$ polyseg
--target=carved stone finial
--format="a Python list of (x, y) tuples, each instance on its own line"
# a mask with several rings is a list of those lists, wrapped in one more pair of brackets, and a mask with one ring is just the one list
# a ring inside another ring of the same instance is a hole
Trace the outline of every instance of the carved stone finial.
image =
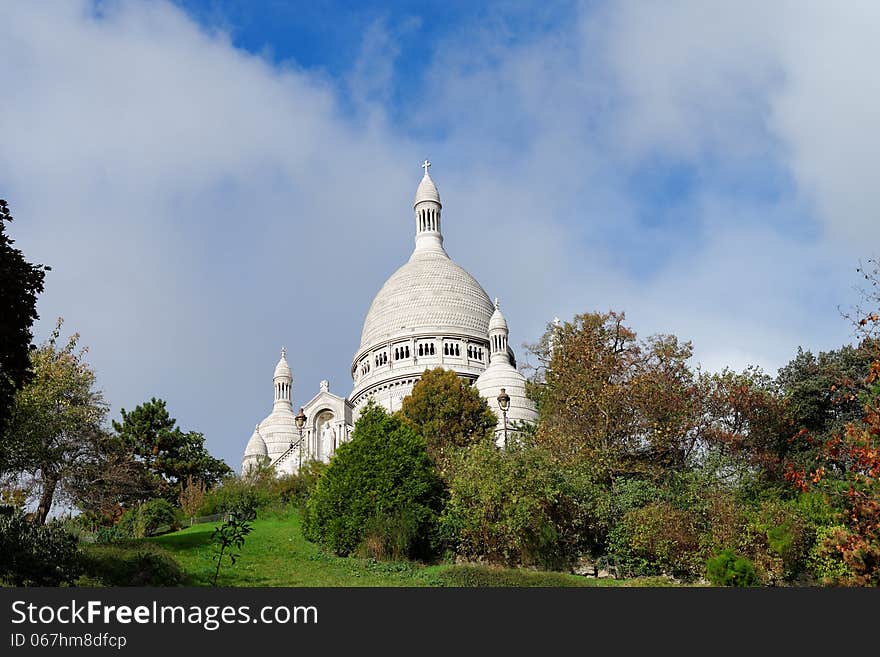
[(329, 381), (327, 380), (322, 380), (320, 383), (320, 391), (323, 392), (329, 392)]
[(281, 351), (281, 356), (282, 358), (286, 358), (286, 355), (287, 351), (285, 346), (282, 346)]

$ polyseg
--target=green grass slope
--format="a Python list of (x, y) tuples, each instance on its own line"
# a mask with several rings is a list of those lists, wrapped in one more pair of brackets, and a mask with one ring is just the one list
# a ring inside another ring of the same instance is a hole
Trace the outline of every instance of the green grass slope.
[[(371, 586), (375, 587), (400, 586), (662, 586), (671, 584), (664, 578), (647, 578), (624, 581), (587, 578), (563, 573), (543, 572), (524, 569), (510, 569), (471, 565), (455, 565), (447, 564), (426, 566), (409, 562), (379, 562), (367, 559), (337, 557), (326, 553), (303, 537), (299, 513), (291, 513), (285, 516), (256, 519), (239, 558), (234, 565), (224, 564), (217, 584), (223, 586), (304, 586), (308, 587)], [(186, 583), (193, 585), (210, 585), (214, 574), (211, 540), (214, 524), (205, 524), (147, 540), (173, 556), (186, 573)]]

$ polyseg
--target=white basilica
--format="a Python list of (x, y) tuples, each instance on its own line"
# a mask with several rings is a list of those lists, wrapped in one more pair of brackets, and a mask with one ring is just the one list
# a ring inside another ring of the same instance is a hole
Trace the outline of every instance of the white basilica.
[(371, 398), (390, 411), (397, 410), (425, 370), (443, 366), (474, 385), (499, 418), (497, 441), (501, 445), (505, 428), (499, 398), (509, 397), (506, 422), (535, 422), (537, 415), (533, 404), (525, 395), (525, 378), (517, 371), (515, 356), (508, 343), (508, 326), (496, 299), (494, 304), (478, 282), (448, 256), (443, 244), (440, 195), (428, 171), (428, 160), (422, 166), (426, 170), (416, 192), (414, 205), (415, 247), (409, 259), (387, 280), (374, 299), (364, 321), (360, 344), (350, 365), (354, 388), (346, 399), (330, 392), (327, 380), (321, 382), (319, 392), (296, 413), (292, 404), (293, 375), (283, 348), (273, 376), (274, 400), (272, 411), (256, 428), (245, 449), (242, 472), (261, 462), (268, 462), (280, 473), (293, 473), (309, 459), (328, 461), (339, 444), (349, 440), (360, 408)]

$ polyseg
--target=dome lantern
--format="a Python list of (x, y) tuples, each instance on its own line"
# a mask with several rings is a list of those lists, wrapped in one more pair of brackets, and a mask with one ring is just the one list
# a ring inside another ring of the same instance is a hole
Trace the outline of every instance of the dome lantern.
[(424, 175), (417, 189), (414, 204), (416, 227), (416, 251), (438, 251), (444, 253), (441, 226), (441, 214), (442, 206), (439, 193), (428, 171), (431, 163), (426, 159), (421, 166), (424, 170)]
[(509, 331), (507, 322), (500, 309), (500, 303), (497, 296), (494, 301), (495, 309), (490, 319), (488, 330), (490, 342), (490, 363), (510, 363), (508, 351), (508, 345)]
[(293, 377), (292, 372), (286, 357), (286, 347), (282, 347), (280, 360), (276, 366), (273, 377), (274, 389), (274, 405), (291, 406)]

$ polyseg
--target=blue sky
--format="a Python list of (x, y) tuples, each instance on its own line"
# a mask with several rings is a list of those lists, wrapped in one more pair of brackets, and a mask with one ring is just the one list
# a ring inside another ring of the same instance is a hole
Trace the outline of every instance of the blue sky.
[(443, 200), (447, 251), (504, 304), (515, 345), (536, 340), (551, 317), (595, 310), (623, 309), (639, 334), (670, 332), (695, 343), (694, 364), (710, 370), (758, 364), (773, 374), (798, 348), (829, 349), (851, 340), (851, 329), (838, 311), (856, 301), (857, 261), (875, 255), (880, 234), (875, 159), (880, 147), (880, 81), (875, 74), (880, 8), (876, 3), (723, 2), (347, 3), (46, 0), (40, 3), (1, 2), (0, 80), (8, 91), (0, 108), (0, 191), (17, 217), (10, 231), (30, 259), (52, 265), (39, 306), (38, 341), (62, 315), (68, 330), (80, 332), (114, 415), (153, 396), (164, 397), (184, 428), (204, 431), (210, 448), (236, 467), (253, 425), (270, 412), (271, 373), (283, 343), (293, 366), (295, 403), (308, 401), (325, 377), (340, 395), (350, 392), (349, 366), (371, 298), (413, 248), (412, 198), (427, 156)]

